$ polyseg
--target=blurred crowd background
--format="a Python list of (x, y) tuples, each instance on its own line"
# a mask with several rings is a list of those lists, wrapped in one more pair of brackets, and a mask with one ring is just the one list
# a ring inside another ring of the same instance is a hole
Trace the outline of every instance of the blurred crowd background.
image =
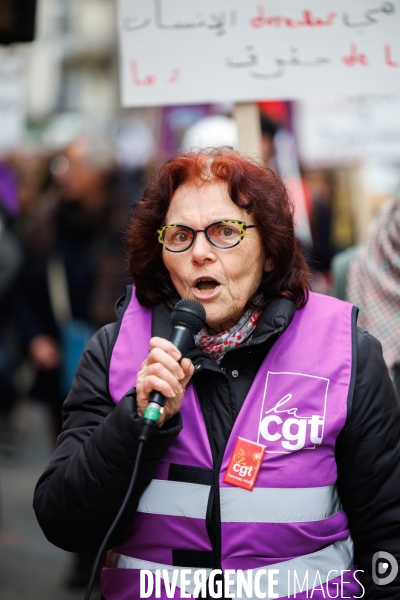
[[(68, 558), (47, 543), (36, 524), (30, 507), (34, 482), (43, 467), (61, 427), (60, 413), (81, 349), (95, 329), (114, 320), (114, 305), (128, 281), (124, 265), (123, 234), (131, 206), (140, 199), (141, 191), (154, 170), (169, 156), (198, 145), (238, 144), (233, 104), (121, 109), (119, 95), (117, 26), (114, 0), (39, 0), (37, 7), (36, 37), (33, 43), (0, 46), (0, 550), (0, 595), (4, 598), (74, 598), (79, 596), (86, 569), (85, 557)], [(368, 240), (367, 231), (382, 207), (394, 203), (389, 218), (374, 235), (375, 253), (379, 254), (375, 240), (386, 239), (392, 222), (390, 265), (387, 271), (399, 311), (391, 315), (390, 328), (400, 340), (400, 223), (398, 201), (400, 178), (400, 96), (377, 96), (304, 102), (271, 101), (259, 102), (263, 162), (286, 177), (296, 208), (298, 231), (313, 272), (313, 291), (347, 298), (346, 276), (359, 247)], [(395, 381), (398, 376), (399, 343), (392, 340), (387, 362)], [(385, 292), (377, 286), (378, 305)]]

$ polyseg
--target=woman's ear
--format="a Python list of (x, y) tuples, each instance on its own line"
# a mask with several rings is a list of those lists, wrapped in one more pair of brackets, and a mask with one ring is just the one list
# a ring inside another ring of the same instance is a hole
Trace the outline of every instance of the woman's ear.
[(266, 272), (271, 272), (274, 268), (274, 266), (272, 258), (267, 258), (264, 263), (264, 265), (263, 270)]

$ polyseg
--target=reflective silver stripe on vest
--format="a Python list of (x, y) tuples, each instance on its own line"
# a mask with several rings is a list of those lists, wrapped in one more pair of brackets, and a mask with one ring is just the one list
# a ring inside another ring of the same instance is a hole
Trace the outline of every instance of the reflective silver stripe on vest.
[(159, 480), (153, 479), (141, 497), (138, 507), (138, 512), (205, 519), (206, 517), (207, 507), (210, 490), (210, 486), (171, 481)]
[[(318, 574), (322, 583), (326, 582), (339, 577), (341, 572), (351, 569), (353, 565), (353, 543), (350, 537), (345, 540), (339, 541), (319, 551), (290, 560), (271, 565), (258, 569), (243, 571), (243, 575), (247, 579), (252, 572), (252, 580), (254, 584), (257, 573), (264, 570), (278, 570), (279, 574), (274, 574), (274, 580), (278, 582), (273, 588), (274, 593), (278, 594), (277, 598), (286, 598), (295, 591), (287, 583), (293, 585), (294, 572), (298, 580), (297, 594), (300, 594), (300, 585), (304, 590), (309, 590), (319, 585)], [(173, 571), (184, 569), (184, 567), (177, 567), (145, 561), (119, 554), (109, 552), (106, 566), (125, 569), (146, 569), (152, 571), (164, 569), (168, 571), (169, 581), (171, 581)], [(263, 573), (259, 579), (259, 590), (268, 597), (268, 577)], [(192, 594), (195, 588), (194, 575), (195, 569), (191, 569), (190, 576), (186, 568), (185, 578), (191, 582), (185, 587)], [(230, 575), (230, 580), (235, 581), (235, 575)], [(177, 584), (178, 588), (181, 580), (178, 576)], [(257, 596), (253, 593), (252, 599), (256, 600)], [(207, 569), (207, 578), (211, 571)], [(235, 588), (231, 585), (230, 592)]]
[(329, 518), (341, 510), (341, 504), (338, 494), (336, 485), (313, 488), (254, 488), (252, 492), (238, 487), (220, 488), (221, 522), (257, 522), (280, 523), (313, 522)]
[[(324, 487), (312, 488), (254, 488), (252, 492), (236, 487), (220, 488), (221, 518), (222, 522), (250, 522), (283, 523), (309, 522), (322, 520), (337, 514), (341, 509), (341, 504), (338, 495), (336, 485)], [(138, 512), (205, 519), (210, 487), (203, 485), (161, 480), (153, 480), (141, 497), (138, 508)]]

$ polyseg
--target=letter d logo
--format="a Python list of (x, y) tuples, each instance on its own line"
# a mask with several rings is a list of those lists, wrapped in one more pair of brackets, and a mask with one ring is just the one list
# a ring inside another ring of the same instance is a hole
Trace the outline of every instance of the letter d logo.
[[(399, 569), (397, 561), (394, 556), (387, 552), (379, 551), (374, 554), (372, 560), (372, 577), (375, 584), (380, 586), (387, 585), (392, 582), (396, 578)], [(391, 568), (390, 573), (385, 577), (381, 577), (379, 576), (386, 574), (389, 568), (389, 564)]]

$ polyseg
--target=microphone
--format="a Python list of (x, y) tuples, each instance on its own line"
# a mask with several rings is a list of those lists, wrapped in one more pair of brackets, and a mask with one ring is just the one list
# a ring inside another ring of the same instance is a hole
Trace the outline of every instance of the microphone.
[[(185, 356), (194, 334), (198, 332), (205, 325), (206, 313), (204, 306), (198, 301), (190, 299), (180, 299), (172, 310), (171, 317), (172, 330), (169, 339), (181, 353), (182, 357)], [(159, 391), (154, 391), (150, 394), (149, 403), (144, 414), (141, 433), (138, 439), (146, 441), (154, 425), (158, 419), (161, 408), (165, 405), (166, 399)]]

